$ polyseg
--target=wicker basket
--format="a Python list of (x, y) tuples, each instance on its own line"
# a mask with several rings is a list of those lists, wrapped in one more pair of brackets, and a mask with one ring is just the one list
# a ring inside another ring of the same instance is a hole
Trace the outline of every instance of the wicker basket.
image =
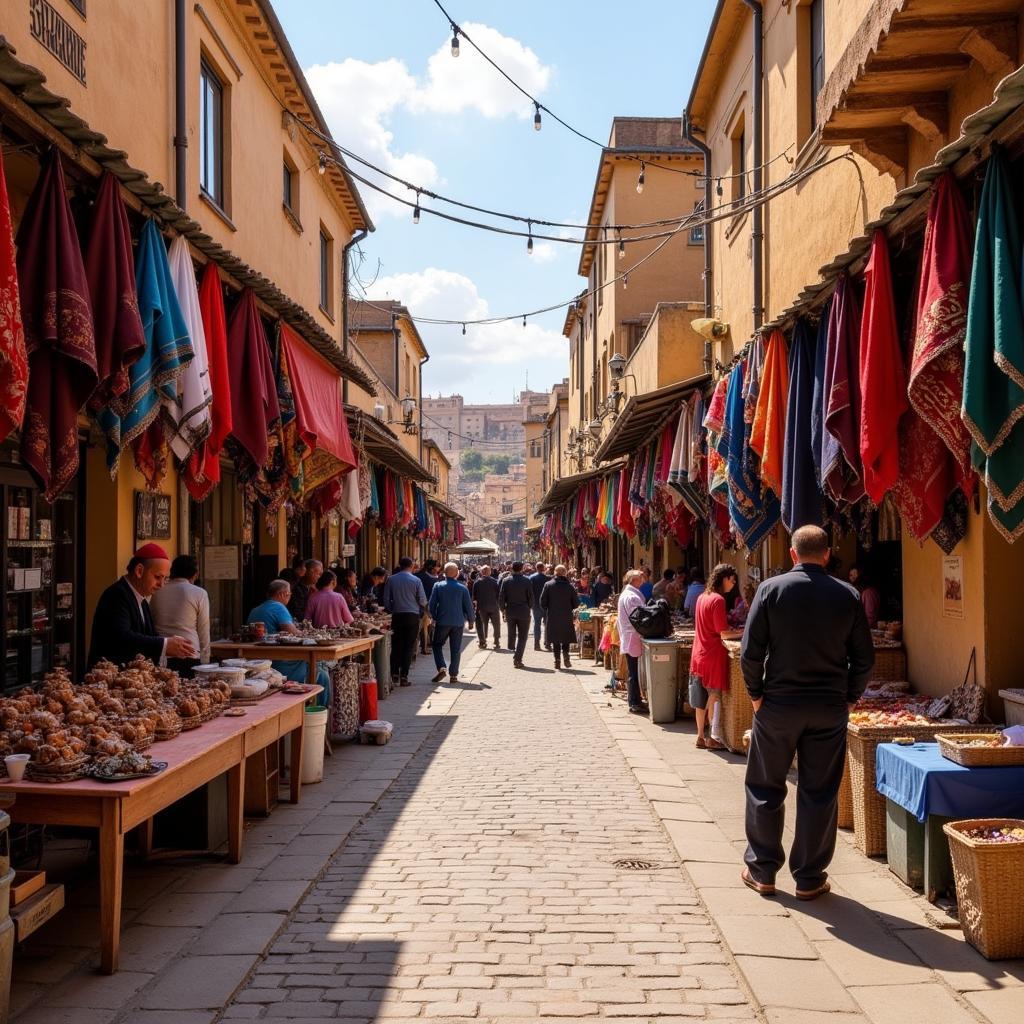
[(875, 660), (871, 675), (871, 679), (875, 681), (901, 681), (907, 679), (907, 662), (905, 648), (875, 648)]
[(743, 678), (739, 657), (739, 646), (735, 645), (735, 654), (730, 649), (729, 676), (729, 687), (721, 696), (720, 725), (722, 740), (732, 753), (744, 754), (743, 735), (753, 725), (753, 707)]
[(962, 731), (963, 725), (936, 723), (926, 725), (862, 726), (851, 723), (848, 727), (848, 751), (847, 758), (850, 775), (853, 810), (853, 824), (856, 846), (868, 856), (883, 856), (886, 852), (886, 815), (885, 798), (877, 792), (875, 760), (876, 749), (879, 743), (890, 742), (897, 736), (909, 736), (917, 740), (933, 740), (938, 734)]
[(936, 737), (942, 756), (962, 766), (970, 767), (981, 766), (993, 767), (1004, 766), (1018, 766), (1024, 764), (1024, 747), (975, 747), (963, 746), (963, 742), (984, 734), (976, 730), (971, 732), (952, 733)]
[(1024, 842), (996, 843), (975, 840), (963, 834), (966, 830), (982, 827), (1024, 827), (1024, 819), (974, 819), (947, 823), (942, 827), (949, 840), (959, 908), (960, 923), (966, 938), (986, 959), (993, 960), (1024, 956)]
[(92, 760), (91, 756), (83, 754), (72, 761), (64, 761), (51, 765), (43, 765), (30, 761), (27, 766), (25, 776), (29, 781), (45, 783), (57, 783), (73, 781), (85, 777)]
[(145, 750), (149, 749), (153, 745), (155, 738), (153, 734), (148, 734), (141, 739), (132, 744), (131, 745), (135, 751), (140, 753)]
[(204, 718), (202, 714), (193, 716), (181, 718), (181, 727), (182, 731), (189, 731), (200, 727), (204, 723)]
[(854, 828), (853, 797), (849, 753), (844, 756), (844, 768), (838, 798), (838, 819), (837, 823), (839, 828), (850, 829)]
[(176, 723), (172, 728), (168, 729), (157, 728), (155, 738), (157, 742), (166, 741), (172, 739), (180, 734), (182, 730), (181, 717), (176, 715)]

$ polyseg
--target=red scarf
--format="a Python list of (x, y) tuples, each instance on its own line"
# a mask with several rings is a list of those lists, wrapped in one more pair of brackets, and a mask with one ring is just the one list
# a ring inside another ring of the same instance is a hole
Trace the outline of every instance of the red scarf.
[(3, 166), (0, 159), (0, 442), (12, 431), (20, 429), (24, 418), (28, 380), (28, 362), (21, 313), (12, 224)]

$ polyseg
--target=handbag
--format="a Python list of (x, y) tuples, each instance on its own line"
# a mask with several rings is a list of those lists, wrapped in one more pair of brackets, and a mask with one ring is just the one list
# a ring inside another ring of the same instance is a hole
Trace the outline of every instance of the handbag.
[(671, 614), (667, 600), (659, 599), (635, 608), (629, 615), (629, 623), (641, 638), (648, 639), (661, 639), (669, 637), (672, 633)]

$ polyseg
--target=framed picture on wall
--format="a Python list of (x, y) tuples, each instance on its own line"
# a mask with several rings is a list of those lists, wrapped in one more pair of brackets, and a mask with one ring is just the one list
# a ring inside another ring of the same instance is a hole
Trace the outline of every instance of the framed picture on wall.
[(153, 530), (152, 537), (156, 539), (171, 539), (171, 496), (166, 494), (154, 494)]
[(153, 538), (154, 502), (154, 496), (148, 492), (140, 491), (134, 491), (135, 503), (135, 536), (137, 541)]

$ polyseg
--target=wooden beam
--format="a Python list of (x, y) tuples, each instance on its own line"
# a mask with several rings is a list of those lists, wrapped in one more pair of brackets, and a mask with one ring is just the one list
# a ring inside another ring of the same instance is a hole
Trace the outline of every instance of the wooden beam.
[(937, 104), (915, 103), (905, 108), (901, 114), (901, 120), (929, 142), (945, 137), (948, 131), (949, 114), (948, 109), (948, 102)]
[(907, 33), (928, 32), (962, 28), (969, 30), (978, 27), (986, 27), (999, 24), (1006, 24), (1012, 21), (1006, 14), (997, 12), (988, 14), (968, 10), (957, 13), (947, 14), (932, 14), (925, 16), (896, 16), (890, 25), (888, 36)]
[(908, 162), (908, 139), (906, 127), (883, 128), (879, 129), (831, 128), (824, 126), (821, 133), (821, 140), (824, 145), (847, 145), (855, 153), (861, 156), (880, 171), (898, 177), (904, 175)]
[(1018, 46), (1016, 24), (1005, 24), (974, 28), (961, 42), (960, 49), (978, 63), (989, 75), (1003, 77), (1015, 69)]
[(969, 66), (970, 60), (965, 54), (951, 53), (947, 54), (928, 54), (898, 57), (876, 57), (867, 61), (866, 74), (883, 74), (892, 76), (917, 75), (924, 73), (945, 73), (965, 70)]
[(840, 105), (839, 110), (843, 112), (858, 113), (881, 111), (902, 111), (908, 107), (919, 104), (929, 105), (934, 104), (946, 104), (948, 94), (944, 91), (922, 92), (908, 90), (894, 91), (875, 91), (867, 89), (859, 90), (855, 84)]

